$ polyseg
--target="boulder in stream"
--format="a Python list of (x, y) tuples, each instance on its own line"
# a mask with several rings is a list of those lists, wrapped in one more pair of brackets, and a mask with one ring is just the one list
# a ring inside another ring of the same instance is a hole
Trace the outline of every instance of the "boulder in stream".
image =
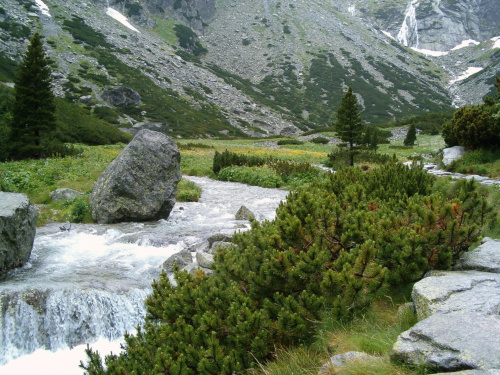
[(112, 223), (132, 221), (149, 221), (169, 218), (168, 217), (174, 205), (177, 194), (177, 185), (182, 176), (180, 168), (180, 154), (176, 144), (171, 138), (164, 134), (148, 130), (141, 130), (114, 161), (108, 166), (95, 183), (90, 199), (93, 219), (99, 223)]
[(38, 211), (25, 194), (0, 192), (0, 277), (11, 269), (23, 266), (28, 260), (31, 254), (36, 230), (36, 223), (38, 215)]

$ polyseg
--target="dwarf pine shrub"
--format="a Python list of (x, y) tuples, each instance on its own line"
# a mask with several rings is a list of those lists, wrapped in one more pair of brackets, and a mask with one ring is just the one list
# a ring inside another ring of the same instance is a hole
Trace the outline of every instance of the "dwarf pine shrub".
[(88, 349), (89, 362), (81, 366), (90, 374), (239, 374), (261, 362), (271, 359), (276, 348), (308, 343), (326, 309), (336, 319), (352, 317), (362, 311), (388, 285), (414, 282), (430, 269), (448, 269), (479, 235), (481, 228), (491, 218), (491, 210), (476, 189), (474, 182), (460, 181), (455, 184), (453, 194), (431, 192), (435, 178), (416, 166), (411, 168), (398, 164), (388, 164), (365, 173), (355, 168), (347, 168), (331, 174), (288, 196), (286, 203), (281, 203), (273, 221), (253, 222), (251, 231), (235, 234), (231, 249), (220, 248), (215, 256), (214, 273), (211, 277), (198, 270), (192, 275), (185, 272), (175, 272), (176, 288), (171, 284), (165, 274), (153, 283), (153, 294), (146, 300), (147, 312), (146, 322), (136, 335), (126, 335), (122, 354), (106, 356), (104, 364), (98, 353)]

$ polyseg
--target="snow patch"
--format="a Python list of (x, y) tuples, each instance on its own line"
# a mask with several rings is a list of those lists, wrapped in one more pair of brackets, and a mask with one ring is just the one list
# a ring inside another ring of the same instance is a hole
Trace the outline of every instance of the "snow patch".
[(41, 0), (35, 0), (36, 4), (43, 15), (45, 15), (51, 17), (48, 6)]
[(496, 48), (500, 48), (500, 36), (496, 36), (498, 37), (495, 37), (491, 39), (494, 43), (492, 47), (492, 49)]
[(481, 67), (469, 67), (464, 73), (455, 79), (450, 81), (450, 84), (453, 84), (466, 79), (467, 78), (479, 72), (484, 69)]
[(450, 52), (444, 51), (434, 51), (426, 49), (420, 49), (412, 47), (411, 49), (415, 51), (429, 56), (433, 56), (437, 57), (446, 55)]
[(397, 40), (389, 33), (391, 32), (383, 31), (382, 29), (382, 33), (388, 37), (394, 40)]
[(127, 18), (119, 12), (114, 9), (110, 7), (108, 7), (106, 13), (108, 15), (121, 23), (128, 28), (136, 32), (141, 33), (136, 28), (129, 23)]
[(451, 49), (451, 51), (459, 50), (460, 49), (470, 46), (471, 44), (474, 45), (479, 45), (480, 43), (480, 42), (470, 39), (469, 40), (465, 40), (460, 44)]

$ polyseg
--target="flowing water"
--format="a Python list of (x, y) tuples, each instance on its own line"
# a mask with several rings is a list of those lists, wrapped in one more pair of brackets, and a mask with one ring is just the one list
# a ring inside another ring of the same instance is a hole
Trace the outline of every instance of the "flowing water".
[(286, 197), (286, 191), (248, 186), (242, 184), (214, 181), (207, 178), (187, 177), (203, 188), (202, 198), (196, 203), (177, 203), (168, 219), (149, 223), (131, 223), (111, 225), (73, 225), (70, 231), (61, 231), (57, 223), (38, 228), (31, 258), (26, 266), (11, 272), (0, 284), (0, 374), (40, 373), (81, 374), (82, 370), (77, 367), (80, 359), (84, 359), (85, 342), (105, 353), (119, 351), (119, 342), (125, 331), (130, 331), (143, 321), (145, 314), (144, 300), (151, 291), (151, 281), (159, 275), (162, 263), (170, 256), (186, 248), (204, 243), (208, 237), (216, 233), (230, 234), (237, 230), (249, 229), (249, 222), (235, 220), (234, 215), (242, 204), (248, 207), (259, 221), (273, 219), (278, 203)]
[(419, 42), (418, 27), (416, 15), (416, 5), (418, 5), (418, 1), (414, 0), (409, 2), (402, 25), (396, 38), (397, 41), (406, 46), (418, 48)]

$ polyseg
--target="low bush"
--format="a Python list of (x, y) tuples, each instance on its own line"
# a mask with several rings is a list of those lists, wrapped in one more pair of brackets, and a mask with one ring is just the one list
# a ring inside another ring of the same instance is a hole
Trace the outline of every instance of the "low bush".
[(329, 143), (329, 139), (322, 137), (318, 137), (311, 139), (312, 144), (313, 143), (320, 144), (327, 144)]
[[(363, 150), (355, 151), (354, 158), (354, 163), (358, 164), (363, 163), (384, 164), (397, 161), (395, 155), (391, 156), (384, 154), (378, 153), (374, 151)], [(349, 166), (350, 161), (349, 158), (349, 151), (341, 147), (334, 150), (328, 155), (328, 161), (326, 165), (335, 169)]]
[(282, 139), (277, 142), (278, 145), (300, 145), (304, 144), (304, 142), (294, 139)]
[(245, 183), (251, 185), (269, 188), (275, 188), (284, 185), (284, 183), (280, 176), (270, 169), (257, 167), (237, 166), (232, 166), (220, 170), (217, 176), (218, 179), (222, 181), (228, 181)]
[[(287, 347), (308, 343), (318, 328), (317, 324), (327, 311), (333, 321), (356, 316), (368, 306), (375, 297), (385, 291), (385, 285), (406, 285), (419, 279), (430, 269), (448, 269), (480, 234), (481, 228), (489, 219), (490, 209), (472, 181), (458, 181), (453, 187), (454, 199), (444, 193), (431, 193), (435, 178), (416, 166), (411, 168), (398, 164), (388, 164), (367, 172), (354, 168), (346, 168), (319, 180), (306, 188), (292, 194), (278, 207), (274, 221), (253, 222), (251, 231), (235, 234), (232, 248), (219, 250), (215, 257), (214, 274), (210, 276), (199, 270), (192, 274), (185, 272), (175, 272), (176, 288), (172, 285), (164, 272), (153, 284), (153, 294), (146, 300), (147, 310), (146, 324), (134, 335), (126, 335), (122, 354), (106, 356), (104, 364), (98, 353), (88, 349), (88, 363), (81, 366), (90, 374), (157, 373), (184, 374), (232, 374), (242, 372), (272, 358), (277, 347)], [(364, 347), (376, 353), (380, 345), (368, 343)], [(246, 167), (231, 167), (235, 169), (253, 169)]]
[(217, 174), (221, 169), (232, 166), (246, 166), (250, 167), (255, 166), (263, 166), (267, 161), (263, 158), (230, 152), (226, 149), (224, 152), (220, 153), (216, 151), (213, 158), (213, 172)]

